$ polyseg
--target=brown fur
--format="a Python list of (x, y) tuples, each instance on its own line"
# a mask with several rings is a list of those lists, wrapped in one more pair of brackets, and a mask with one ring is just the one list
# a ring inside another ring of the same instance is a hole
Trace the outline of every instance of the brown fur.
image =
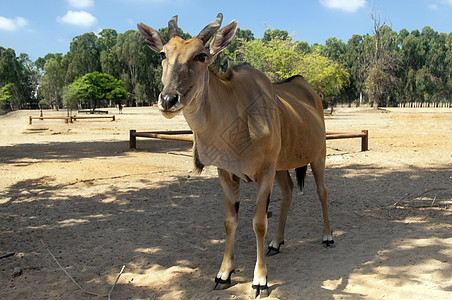
[[(285, 223), (292, 198), (293, 183), (287, 170), (297, 168), (298, 180), (301, 186), (306, 170), (306, 165), (310, 164), (317, 184), (317, 192), (321, 202), (324, 222), (323, 241), (332, 242), (327, 209), (327, 192), (324, 182), (324, 172), (326, 151), (325, 138), (325, 129), (321, 99), (303, 77), (297, 76), (273, 85), (266, 75), (246, 64), (231, 67), (228, 71), (221, 75), (210, 65), (215, 57), (231, 41), (237, 27), (237, 22), (232, 22), (217, 32), (210, 44), (209, 51), (201, 45), (201, 40), (196, 38), (184, 41), (178, 37), (172, 38), (166, 45), (156, 31), (142, 24), (138, 27), (152, 49), (165, 53), (166, 57), (162, 64), (163, 68), (162, 80), (164, 88), (159, 99), (159, 106), (165, 116), (170, 117), (181, 111), (194, 133), (194, 161), (197, 170), (201, 171), (205, 164), (217, 166), (225, 203), (225, 221), (226, 239), (223, 260), (215, 281), (217, 285), (228, 286), (234, 265), (234, 249), (235, 231), (237, 227), (240, 179), (246, 182), (255, 182), (257, 189), (256, 205), (253, 223), (257, 244), (257, 256), (253, 282), (254, 287), (265, 296), (267, 281), (264, 239), (267, 229), (267, 208), (275, 179), (281, 188), (282, 194), (280, 214), (277, 228), (270, 246), (274, 249), (283, 243)], [(204, 28), (199, 35), (206, 42), (223, 17), (219, 14), (216, 20)]]

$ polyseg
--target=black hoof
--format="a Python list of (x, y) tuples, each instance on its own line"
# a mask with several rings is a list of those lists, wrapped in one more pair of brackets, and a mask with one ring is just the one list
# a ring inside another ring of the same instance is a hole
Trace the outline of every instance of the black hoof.
[(323, 246), (326, 248), (333, 248), (335, 247), (334, 242), (334, 240), (328, 241), (327, 239), (326, 241), (322, 241)]
[(235, 271), (236, 270), (232, 270), (229, 274), (228, 278), (225, 280), (224, 280), (220, 278), (215, 278), (214, 290), (221, 290), (229, 288), (231, 285), (231, 276)]
[(269, 296), (269, 289), (267, 284), (263, 285), (265, 286), (257, 285), (252, 285), (250, 296), (250, 299), (255, 299), (260, 296), (260, 298), (264, 298)]
[(276, 248), (272, 246), (268, 246), (268, 249), (266, 255), (267, 257), (275, 255), (279, 253), (280, 251), (280, 246), (284, 244), (284, 241), (283, 241), (279, 244), (278, 248)]

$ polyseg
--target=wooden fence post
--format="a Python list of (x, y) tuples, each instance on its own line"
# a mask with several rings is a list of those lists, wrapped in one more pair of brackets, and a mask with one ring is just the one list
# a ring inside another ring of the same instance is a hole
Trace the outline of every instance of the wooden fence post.
[(136, 134), (135, 136), (136, 130), (130, 130), (129, 147), (131, 149), (136, 149)]
[(362, 136), (361, 141), (361, 151), (368, 151), (368, 130), (362, 130), (362, 134), (363, 132), (364, 136)]

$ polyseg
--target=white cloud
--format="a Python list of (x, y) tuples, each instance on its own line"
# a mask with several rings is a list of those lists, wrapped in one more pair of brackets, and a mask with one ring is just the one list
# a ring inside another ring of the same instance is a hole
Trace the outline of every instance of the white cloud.
[(67, 0), (69, 4), (73, 7), (78, 8), (85, 8), (90, 7), (94, 5), (94, 1), (92, 0)]
[(432, 10), (437, 10), (441, 9), (444, 5), (448, 5), (452, 6), (452, 0), (437, 0), (433, 2), (435, 3), (431, 3), (427, 5), (428, 8)]
[(87, 27), (89, 27), (93, 25), (97, 22), (97, 20), (94, 16), (89, 13), (85, 11), (74, 11), (70, 10), (62, 17), (57, 17), (57, 21), (59, 22), (66, 23), (78, 26)]
[(366, 0), (320, 0), (320, 3), (327, 8), (336, 9), (342, 10), (346, 12), (354, 12), (363, 7), (366, 5)]
[(11, 31), (15, 30), (19, 28), (25, 27), (28, 23), (29, 22), (25, 19), (21, 17), (11, 18), (5, 18), (7, 17), (0, 16), (0, 30), (6, 30)]

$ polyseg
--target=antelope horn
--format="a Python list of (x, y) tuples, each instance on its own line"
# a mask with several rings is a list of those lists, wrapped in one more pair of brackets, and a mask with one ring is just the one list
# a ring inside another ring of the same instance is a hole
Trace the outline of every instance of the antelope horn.
[(177, 23), (178, 16), (176, 15), (171, 18), (168, 23), (168, 38), (169, 40), (174, 37), (179, 36), (179, 31)]
[(197, 36), (197, 38), (201, 40), (205, 45), (207, 42), (212, 36), (220, 27), (222, 22), (223, 17), (222, 13), (219, 13), (214, 21), (209, 24), (203, 29), (201, 31)]

